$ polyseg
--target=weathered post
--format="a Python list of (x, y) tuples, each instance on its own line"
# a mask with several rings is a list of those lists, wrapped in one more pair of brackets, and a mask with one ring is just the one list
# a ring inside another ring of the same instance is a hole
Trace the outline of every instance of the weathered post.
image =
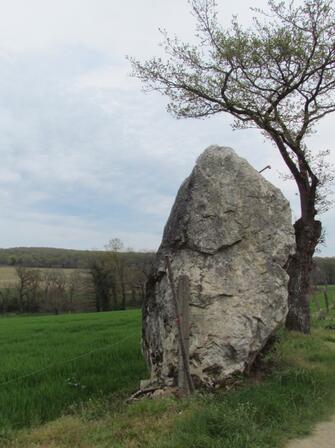
[[(184, 341), (186, 363), (189, 365), (189, 313), (190, 291), (189, 279), (185, 274), (179, 277), (177, 289), (177, 294), (179, 310), (180, 322), (182, 332), (182, 336)], [(181, 391), (186, 395), (190, 393), (189, 386), (186, 373), (184, 368), (184, 364), (182, 356), (181, 350), (179, 350), (178, 369), (178, 386)]]
[(172, 268), (171, 267), (170, 258), (167, 256), (165, 256), (165, 259), (168, 276), (170, 283), (172, 293), (172, 297), (174, 305), (176, 318), (177, 331), (179, 342), (179, 352), (181, 353), (182, 359), (183, 367), (187, 381), (188, 387), (188, 392), (192, 393), (194, 389), (192, 378), (190, 372), (188, 358), (186, 353), (184, 339), (183, 330), (181, 324), (180, 313), (177, 295)]
[(320, 301), (319, 297), (318, 293), (319, 295), (319, 291), (316, 287), (314, 298), (315, 303), (318, 315), (320, 313), (321, 309)]
[(321, 308), (319, 292), (321, 295), (321, 290), (317, 288), (315, 298), (315, 302), (317, 310), (317, 319), (320, 320), (324, 320), (326, 316), (326, 314), (325, 310)]
[(328, 315), (329, 312), (329, 304), (328, 289), (328, 285), (327, 282), (324, 286), (324, 290), (323, 291), (325, 301), (326, 311)]

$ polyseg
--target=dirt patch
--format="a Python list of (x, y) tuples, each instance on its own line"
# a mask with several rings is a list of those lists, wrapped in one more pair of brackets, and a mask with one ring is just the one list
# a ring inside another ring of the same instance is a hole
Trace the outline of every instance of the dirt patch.
[(286, 448), (334, 448), (335, 444), (335, 415), (331, 420), (317, 425), (314, 430), (312, 435), (300, 440), (295, 440), (289, 443)]

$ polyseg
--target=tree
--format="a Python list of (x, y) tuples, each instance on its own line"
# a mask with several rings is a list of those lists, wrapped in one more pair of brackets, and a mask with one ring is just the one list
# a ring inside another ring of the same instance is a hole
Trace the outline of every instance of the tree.
[(13, 299), (13, 286), (11, 282), (5, 282), (7, 283), (2, 283), (0, 293), (0, 313), (3, 314), (7, 313), (8, 311), (12, 311), (14, 307), (15, 312), (16, 310), (16, 304)]
[(98, 312), (102, 311), (106, 311), (110, 310), (110, 306), (114, 307), (116, 302), (115, 279), (108, 263), (107, 262), (106, 257), (101, 257), (92, 261), (90, 265), (89, 271), (92, 281), (94, 289), (95, 295), (95, 307)]
[(268, 0), (269, 14), (257, 9), (252, 10), (256, 13), (252, 29), (244, 30), (234, 17), (230, 29), (225, 29), (219, 24), (215, 0), (190, 0), (192, 12), (196, 19), (200, 43), (198, 47), (170, 37), (163, 31), (166, 60), (154, 58), (143, 63), (131, 58), (135, 76), (141, 79), (148, 90), (157, 90), (169, 98), (168, 111), (180, 118), (203, 118), (219, 113), (228, 113), (234, 117), (234, 127), (239, 129), (258, 128), (278, 149), (298, 188), (301, 207), (301, 216), (295, 223), (296, 251), (286, 267), (289, 275), (289, 311), (286, 325), (290, 329), (310, 333), (310, 318), (308, 298), (309, 280), (312, 267), (312, 257), (321, 234), (321, 223), (315, 216), (329, 207), (325, 193), (326, 182), (331, 177), (325, 158), (326, 152), (312, 153), (305, 140), (312, 132), (316, 123), (325, 116), (335, 111), (335, 43), (335, 14), (332, 0), (306, 0), (302, 3)]
[(67, 306), (66, 289), (66, 277), (62, 269), (50, 269), (44, 272), (44, 297), (46, 309), (53, 312), (57, 315), (61, 312), (66, 310)]
[(152, 260), (148, 257), (140, 257), (139, 256), (137, 260), (136, 254), (132, 253), (132, 262), (127, 265), (127, 281), (128, 289), (131, 295), (131, 306), (137, 306), (143, 302), (145, 295), (146, 283), (148, 279), (150, 271), (149, 269), (152, 269)]
[(323, 258), (315, 257), (313, 261), (314, 261), (313, 278), (313, 282), (318, 285), (322, 285), (327, 284), (331, 285), (335, 284), (335, 257), (327, 257)]
[(40, 294), (41, 272), (37, 269), (31, 269), (21, 266), (16, 266), (16, 272), (18, 279), (17, 291), (18, 311), (21, 312), (34, 312), (38, 311), (40, 304), (39, 302)]
[(89, 292), (87, 287), (87, 283), (86, 279), (87, 275), (85, 272), (78, 269), (73, 269), (66, 280), (66, 290), (68, 302), (68, 309), (70, 312), (74, 312), (78, 306), (77, 299), (80, 297), (82, 304), (83, 304), (85, 296), (87, 301), (87, 296)]
[(122, 241), (118, 238), (113, 238), (105, 245), (105, 249), (107, 252), (109, 257), (111, 268), (115, 273), (118, 280), (118, 284), (121, 290), (121, 309), (126, 309), (126, 298), (127, 292), (126, 288), (127, 268), (124, 257), (121, 252), (123, 251), (124, 245)]
[(132, 269), (134, 273), (132, 277), (132, 286), (135, 286), (137, 290), (139, 290), (141, 302), (145, 300), (146, 291), (146, 287), (149, 277), (153, 270), (154, 266), (155, 257), (153, 253), (147, 253), (146, 256), (138, 257), (134, 259), (134, 265)]

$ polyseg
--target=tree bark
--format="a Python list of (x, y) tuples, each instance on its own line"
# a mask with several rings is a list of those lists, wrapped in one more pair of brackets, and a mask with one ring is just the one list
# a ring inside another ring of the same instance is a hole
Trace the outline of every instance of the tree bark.
[(122, 278), (121, 283), (122, 300), (121, 307), (121, 309), (124, 310), (126, 309), (126, 286), (124, 281)]
[(310, 312), (308, 295), (310, 283), (310, 276), (312, 268), (313, 256), (315, 249), (321, 234), (321, 222), (312, 218), (308, 220), (301, 218), (294, 223), (296, 243), (296, 250), (295, 254), (291, 256), (287, 267), (287, 271), (289, 275), (288, 296), (288, 303), (289, 309), (285, 327), (290, 330), (302, 332), (306, 334), (310, 334)]

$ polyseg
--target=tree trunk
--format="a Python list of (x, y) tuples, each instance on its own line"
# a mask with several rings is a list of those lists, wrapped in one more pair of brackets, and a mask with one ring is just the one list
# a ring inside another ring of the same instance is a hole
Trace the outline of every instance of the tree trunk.
[(110, 288), (111, 307), (111, 310), (113, 310), (117, 309), (118, 303), (118, 296), (115, 282), (113, 277), (113, 279)]
[(328, 288), (328, 284), (326, 283), (323, 290), (324, 297), (325, 301), (326, 312), (328, 315), (329, 311), (329, 305)]
[(310, 278), (312, 267), (312, 260), (315, 249), (321, 234), (321, 222), (313, 219), (306, 221), (301, 218), (294, 223), (296, 243), (296, 253), (290, 258), (287, 269), (290, 278), (288, 288), (289, 293), (288, 300), (289, 310), (286, 322), (286, 329), (302, 332), (306, 334), (310, 333), (310, 312), (308, 295), (310, 283)]
[(122, 278), (121, 284), (122, 300), (121, 309), (124, 310), (126, 309), (126, 287), (124, 282)]

